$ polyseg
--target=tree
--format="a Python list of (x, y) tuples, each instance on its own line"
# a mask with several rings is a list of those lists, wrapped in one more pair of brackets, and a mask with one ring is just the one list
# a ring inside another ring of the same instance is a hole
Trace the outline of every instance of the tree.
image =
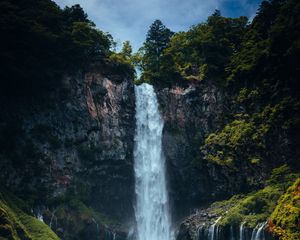
[(94, 23), (93, 23), (89, 20), (87, 15), (84, 11), (79, 4), (76, 4), (70, 7), (66, 6), (63, 11), (63, 14), (65, 18), (68, 23), (79, 22), (84, 22), (91, 23), (94, 27)]
[(44, 96), (46, 92), (51, 91), (60, 87), (62, 75), (75, 69), (87, 67), (91, 62), (96, 61), (105, 63), (111, 53), (110, 48), (113, 42), (111, 36), (96, 29), (94, 25), (87, 17), (87, 15), (79, 5), (67, 7), (63, 10), (51, 0), (32, 0), (24, 1), (2, 0), (0, 3), (0, 30), (2, 35), (0, 47), (0, 58), (1, 62), (0, 77), (2, 85), (0, 90), (1, 96), (6, 96), (10, 97), (13, 103), (16, 97), (25, 98)]
[(120, 53), (124, 55), (125, 58), (130, 58), (132, 53), (132, 47), (130, 43), (131, 42), (127, 40), (127, 42), (126, 40), (123, 44), (123, 46)]
[(152, 82), (160, 80), (160, 75), (159, 71), (160, 71), (161, 58), (164, 50), (168, 45), (173, 34), (173, 32), (169, 29), (159, 20), (155, 20), (153, 24), (151, 25), (149, 30), (147, 34), (146, 40), (143, 47), (144, 54), (142, 58), (143, 64), (141, 64), (143, 67), (143, 72), (142, 77), (146, 81)]

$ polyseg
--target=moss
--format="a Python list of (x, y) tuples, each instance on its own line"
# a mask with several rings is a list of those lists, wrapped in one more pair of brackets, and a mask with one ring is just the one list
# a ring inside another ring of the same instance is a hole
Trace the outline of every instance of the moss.
[(45, 224), (34, 217), (27, 213), (26, 204), (5, 190), (0, 189), (1, 194), (0, 195), (0, 239), (6, 239), (15, 240), (24, 239), (41, 240), (39, 239), (48, 240), (57, 240), (59, 239), (51, 229)]
[[(206, 138), (204, 146), (200, 149), (204, 150), (207, 160), (215, 163), (219, 165), (225, 165), (233, 167), (239, 159), (239, 153), (243, 154), (245, 155), (244, 159), (259, 159), (259, 157), (252, 155), (252, 151), (247, 150), (251, 145), (256, 144), (256, 146), (263, 147), (262, 141), (262, 137), (265, 133), (258, 130), (254, 122), (249, 121), (245, 119), (238, 119), (240, 120), (235, 120), (225, 126), (221, 131), (211, 134)], [(254, 162), (258, 164), (258, 161)]]
[[(291, 173), (289, 168), (285, 165), (278, 168), (273, 169), (271, 177), (266, 183), (265, 188), (245, 195), (235, 195), (228, 200), (217, 202), (211, 205), (212, 213), (214, 215), (222, 216), (219, 224), (224, 226), (227, 225), (238, 225), (242, 222), (246, 222), (246, 225), (251, 228), (254, 228), (257, 224), (265, 221), (271, 217), (275, 223), (286, 227), (287, 228), (296, 229), (296, 225), (300, 223), (300, 190), (300, 179), (287, 191), (288, 195), (284, 194), (288, 186), (290, 186), (300, 175), (298, 174)], [(293, 240), (298, 238), (289, 238)], [(279, 212), (283, 210), (283, 213)], [(293, 213), (289, 215), (291, 211)], [(279, 216), (283, 218), (278, 218)]]
[(73, 199), (68, 203), (70, 210), (76, 212), (77, 218), (78, 216), (81, 220), (82, 221), (90, 219), (94, 219), (93, 218), (98, 222), (105, 225), (110, 225), (115, 223), (115, 221), (102, 214), (101, 213), (96, 211), (92, 208), (91, 207), (87, 207), (83, 202), (78, 199)]
[[(267, 105), (260, 111), (252, 114), (245, 114), (241, 113), (234, 115), (234, 120), (228, 123), (220, 130), (207, 136), (204, 143), (201, 147), (202, 152), (207, 160), (216, 164), (223, 166), (228, 166), (238, 171), (240, 166), (255, 165), (265, 165), (270, 158), (269, 155), (274, 155), (274, 151), (279, 154), (284, 154), (280, 148), (274, 150), (271, 143), (284, 145), (287, 139), (291, 139), (290, 144), (287, 148), (297, 147), (297, 146), (294, 140), (295, 134), (299, 129), (299, 118), (295, 117), (300, 108), (295, 99), (288, 97), (273, 105), (269, 104)], [(248, 89), (241, 90), (241, 94), (248, 95)], [(276, 142), (279, 135), (281, 143)]]
[(279, 238), (281, 240), (300, 239), (300, 177), (296, 181), (286, 192), (280, 199), (274, 211), (271, 215), (271, 219), (269, 223), (271, 231), (275, 233)]
[(290, 183), (294, 181), (298, 176), (300, 174), (293, 173), (288, 165), (285, 164), (281, 166), (273, 169), (270, 178), (265, 182), (269, 185), (280, 183), (284, 188), (286, 190), (288, 186), (289, 188)]
[(248, 122), (244, 120), (234, 120), (234, 121), (224, 127), (224, 129), (220, 132), (216, 134), (210, 134), (205, 141), (205, 144), (208, 145), (216, 144), (221, 145), (228, 145), (229, 147), (236, 148), (237, 146), (242, 144), (250, 135), (254, 130), (254, 124), (250, 122)]
[[(282, 189), (277, 186), (269, 186), (257, 192), (251, 193), (240, 199), (233, 202), (235, 203), (232, 208), (231, 207), (222, 219), (221, 218), (220, 224), (224, 225), (231, 224), (238, 224), (242, 222), (246, 222), (248, 226), (254, 228), (258, 223), (266, 220), (270, 215), (274, 209), (276, 205), (277, 200), (278, 200), (282, 193)], [(229, 200), (230, 203), (233, 200)]]
[(54, 229), (62, 228), (67, 230), (63, 232), (61, 237), (64, 239), (73, 239), (75, 235), (77, 237), (82, 235), (89, 234), (90, 229), (96, 229), (98, 224), (100, 230), (116, 224), (118, 223), (97, 211), (93, 208), (87, 206), (82, 200), (75, 198), (70, 199), (66, 199), (58, 205), (54, 206), (55, 211), (51, 213), (44, 212), (45, 219), (47, 214), (48, 221), (54, 217), (56, 224), (53, 225)]
[(251, 158), (250, 160), (251, 164), (259, 164), (261, 161), (261, 159), (257, 158)]
[(258, 98), (260, 94), (259, 95), (259, 90), (257, 89), (252, 89), (242, 88), (239, 93), (237, 97), (237, 100), (239, 103), (243, 103), (248, 101), (252, 101)]

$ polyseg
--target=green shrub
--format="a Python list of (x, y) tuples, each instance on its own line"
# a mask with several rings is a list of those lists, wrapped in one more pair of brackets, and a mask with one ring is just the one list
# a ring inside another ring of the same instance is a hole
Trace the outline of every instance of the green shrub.
[(270, 225), (270, 229), (282, 240), (300, 239), (300, 177), (296, 181), (279, 200), (278, 204), (275, 209), (271, 216)]

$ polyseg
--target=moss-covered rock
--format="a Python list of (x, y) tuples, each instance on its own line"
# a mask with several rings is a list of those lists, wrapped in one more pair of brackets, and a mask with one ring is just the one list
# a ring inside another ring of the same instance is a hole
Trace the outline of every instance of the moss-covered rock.
[(44, 223), (33, 216), (29, 214), (28, 210), (25, 203), (10, 193), (0, 188), (0, 239), (15, 240), (59, 240), (56, 234)]
[[(214, 208), (214, 214), (223, 216), (219, 223), (224, 226), (227, 225), (238, 225), (244, 221), (248, 227), (253, 228), (259, 223), (263, 222), (270, 218), (271, 214), (274, 215), (272, 212), (280, 206), (280, 202), (278, 203), (279, 197), (283, 202), (282, 198), (286, 195), (283, 195), (288, 187), (299, 177), (299, 174), (290, 173), (292, 172), (286, 165), (281, 166), (281, 167), (273, 169), (271, 176), (266, 182), (266, 186), (262, 189), (245, 195), (236, 195), (228, 200), (215, 203), (212, 205)], [(222, 211), (224, 208), (224, 206), (230, 206), (226, 212)]]
[(275, 235), (279, 236), (281, 240), (292, 240), (299, 239), (300, 230), (299, 226), (300, 220), (300, 173), (292, 173), (287, 164), (280, 167), (273, 169), (271, 176), (265, 183), (265, 187), (247, 194), (241, 194), (233, 195), (230, 199), (222, 201), (215, 202), (206, 208), (197, 210), (197, 212), (186, 219), (180, 226), (180, 232), (185, 236), (189, 235), (193, 239), (199, 239), (199, 236), (207, 239), (209, 230), (213, 224), (216, 224), (219, 236), (223, 236), (219, 239), (232, 239), (231, 236), (239, 236), (241, 224), (244, 229), (244, 235), (250, 239), (255, 229), (262, 226), (267, 239), (277, 239)]
[(266, 221), (274, 209), (276, 205), (277, 200), (278, 200), (282, 193), (282, 189), (278, 186), (269, 186), (261, 190), (244, 196), (243, 196), (238, 199), (235, 197), (231, 198), (231, 199), (221, 203), (215, 204), (217, 206), (221, 206), (227, 204), (231, 204), (232, 206), (220, 221), (220, 225), (238, 225), (242, 222), (246, 222), (248, 227), (253, 228), (259, 223)]
[(271, 218), (269, 222), (270, 230), (278, 236), (280, 240), (285, 240), (300, 239), (300, 177), (295, 182), (279, 200), (278, 204), (275, 209), (271, 216)]

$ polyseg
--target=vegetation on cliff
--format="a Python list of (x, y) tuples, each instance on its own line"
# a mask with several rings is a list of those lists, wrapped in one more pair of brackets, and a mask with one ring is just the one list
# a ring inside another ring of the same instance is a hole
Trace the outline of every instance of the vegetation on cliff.
[[(215, 214), (222, 216), (220, 223), (222, 225), (239, 225), (243, 222), (245, 222), (245, 226), (253, 228), (259, 223), (264, 222), (269, 219), (276, 218), (273, 211), (277, 209), (281, 204), (277, 205), (279, 198), (286, 192), (290, 192), (287, 187), (291, 186), (300, 175), (292, 172), (286, 164), (273, 170), (271, 177), (267, 180), (263, 189), (244, 195), (236, 195), (228, 200), (214, 203), (212, 206)], [(285, 215), (280, 217), (284, 218), (285, 224), (298, 224), (294, 220), (298, 213), (294, 212), (294, 216)], [(295, 201), (295, 207), (300, 203)], [(298, 179), (295, 184), (300, 180)], [(224, 210), (226, 207), (226, 213)]]
[(300, 234), (299, 230), (300, 224), (300, 178), (298, 178), (296, 182), (287, 190), (285, 194), (280, 197), (278, 204), (275, 209), (271, 216), (270, 220), (269, 225), (270, 230), (276, 234), (282, 240), (296, 239), (300, 239)]
[(24, 202), (13, 195), (7, 191), (1, 188), (0, 191), (0, 238), (4, 240), (18, 240), (22, 239), (34, 240), (38, 240), (42, 239), (47, 240), (60, 240), (57, 236), (47, 225), (30, 214), (28, 208)]
[[(241, 43), (240, 50), (233, 54), (226, 68), (227, 77), (224, 89), (228, 94), (227, 101), (231, 103), (226, 115), (224, 126), (214, 133), (209, 134), (201, 148), (201, 152), (206, 160), (223, 168), (236, 172), (245, 169), (244, 179), (248, 187), (262, 180), (275, 168), (285, 163), (299, 172), (299, 156), (296, 149), (300, 139), (300, 114), (299, 87), (296, 82), (299, 76), (299, 64), (296, 59), (299, 54), (298, 43), (300, 39), (299, 26), (296, 22), (299, 17), (299, 2), (293, 0), (279, 1), (262, 1), (258, 14), (249, 25)], [(250, 175), (255, 175), (257, 179), (254, 182)]]

